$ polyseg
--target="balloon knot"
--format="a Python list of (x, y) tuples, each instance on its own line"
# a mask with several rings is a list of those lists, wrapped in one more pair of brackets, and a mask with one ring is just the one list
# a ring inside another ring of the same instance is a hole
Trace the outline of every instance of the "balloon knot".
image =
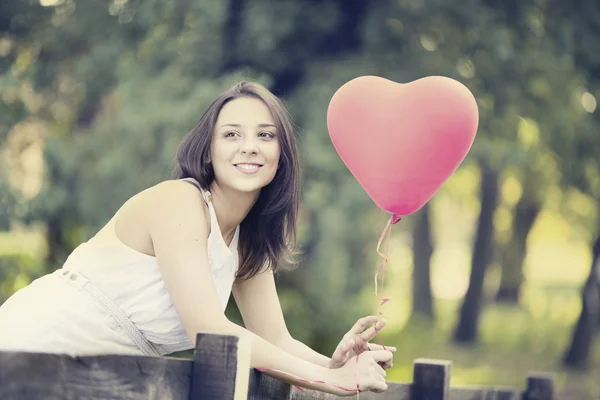
[(400, 215), (394, 214), (392, 215), (391, 224), (395, 224), (399, 222), (402, 218)]

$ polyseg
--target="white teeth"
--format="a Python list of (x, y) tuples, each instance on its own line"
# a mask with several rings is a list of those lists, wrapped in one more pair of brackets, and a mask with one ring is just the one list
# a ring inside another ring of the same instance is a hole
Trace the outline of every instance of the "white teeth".
[(247, 170), (253, 170), (258, 169), (258, 165), (244, 164), (237, 164), (238, 167)]

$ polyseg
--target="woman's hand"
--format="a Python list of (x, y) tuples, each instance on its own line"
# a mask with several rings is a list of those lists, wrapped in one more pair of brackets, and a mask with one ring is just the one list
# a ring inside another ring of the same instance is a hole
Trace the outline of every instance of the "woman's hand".
[(381, 364), (391, 363), (393, 355), (389, 350), (377, 350), (375, 351), (367, 351), (360, 354), (357, 362), (356, 357), (349, 359), (347, 363), (338, 369), (330, 370), (330, 382), (342, 388), (335, 388), (331, 393), (340, 396), (352, 396), (356, 394), (357, 390), (364, 391), (371, 391), (379, 393), (384, 392), (388, 388), (385, 377), (386, 373)]
[[(383, 346), (368, 342), (385, 326), (386, 322), (384, 319), (379, 320), (378, 316), (367, 316), (358, 320), (350, 330), (345, 334), (335, 350), (330, 361), (329, 368), (334, 369), (344, 366), (348, 360), (367, 351), (376, 351), (383, 350)], [(384, 369), (392, 367), (392, 359), (381, 364)], [(384, 348), (392, 353), (396, 353), (396, 348), (387, 346)], [(371, 323), (375, 325), (366, 329)]]

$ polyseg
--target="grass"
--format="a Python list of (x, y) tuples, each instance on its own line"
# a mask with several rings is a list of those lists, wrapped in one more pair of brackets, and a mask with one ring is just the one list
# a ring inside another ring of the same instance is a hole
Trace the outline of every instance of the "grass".
[(390, 381), (408, 382), (412, 381), (412, 362), (417, 358), (426, 358), (448, 360), (452, 361), (451, 386), (471, 385), (525, 387), (527, 375), (532, 372), (547, 372), (554, 373), (556, 377), (557, 392), (564, 398), (591, 399), (600, 399), (600, 333), (598, 336), (590, 362), (591, 366), (587, 371), (571, 371), (564, 369), (560, 363), (564, 350), (568, 346), (573, 325), (573, 321), (548, 309), (547, 313), (532, 314), (526, 306), (510, 307), (490, 304), (482, 314), (479, 332), (480, 338), (479, 343), (471, 346), (457, 345), (451, 341), (452, 332), (460, 303), (447, 301), (436, 301), (437, 322), (433, 324), (413, 319), (400, 330), (382, 335), (385, 342), (395, 345), (398, 349), (393, 368), (387, 373)]

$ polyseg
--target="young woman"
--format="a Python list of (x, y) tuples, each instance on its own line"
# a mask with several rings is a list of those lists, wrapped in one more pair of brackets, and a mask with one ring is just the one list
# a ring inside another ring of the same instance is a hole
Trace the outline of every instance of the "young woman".
[[(160, 356), (194, 347), (196, 332), (203, 332), (251, 336), (251, 363), (253, 367), (282, 371), (269, 373), (293, 384), (341, 395), (355, 394), (335, 387), (377, 391), (386, 391), (385, 368), (391, 366), (393, 348), (384, 349), (368, 342), (386, 324), (375, 317), (364, 317), (346, 334), (330, 360), (292, 338), (286, 327), (276, 291), (273, 274), (282, 260), (293, 253), (299, 197), (300, 171), (293, 127), (282, 103), (265, 88), (255, 83), (241, 82), (223, 93), (213, 101), (179, 148), (174, 179), (162, 182), (133, 196), (95, 236), (75, 249), (61, 269), (37, 280), (8, 299), (0, 308), (0, 350), (64, 353), (82, 355), (117, 353)], [(240, 310), (246, 329), (229, 321), (224, 313), (231, 292)], [(306, 382), (324, 380), (327, 384)]]

